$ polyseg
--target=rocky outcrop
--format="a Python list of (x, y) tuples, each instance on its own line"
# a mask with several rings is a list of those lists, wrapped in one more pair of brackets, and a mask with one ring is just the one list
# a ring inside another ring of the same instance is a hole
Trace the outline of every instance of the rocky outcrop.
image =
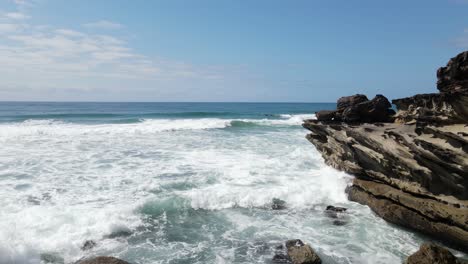
[[(384, 116), (380, 119), (361, 111), (354, 112), (351, 118), (308, 120), (302, 125), (312, 132), (307, 137), (322, 154), (327, 164), (356, 176), (352, 186), (347, 190), (349, 199), (369, 206), (379, 215), (387, 221), (419, 231), (444, 241), (468, 253), (468, 115), (467, 76), (466, 71), (468, 63), (465, 52), (452, 59), (446, 67), (439, 69), (438, 74), (439, 78), (438, 87), (441, 92), (437, 94), (421, 95), (401, 99), (393, 100), (397, 107), (396, 121), (392, 122), (390, 111), (385, 112), (385, 101), (380, 95), (372, 100), (375, 107), (370, 112)], [(339, 99), (335, 116), (344, 116), (347, 109), (362, 108), (355, 106), (367, 103), (361, 94), (343, 99)]]
[(408, 257), (404, 264), (461, 264), (466, 263), (464, 260), (458, 259), (447, 249), (434, 244), (426, 243), (420, 246), (420, 248), (417, 252), (412, 255)]
[(455, 58), (450, 59), (446, 67), (442, 67), (438, 69), (437, 74), (438, 81), (437, 82), (437, 86), (438, 90), (442, 92), (446, 92), (459, 91), (466, 90), (468, 86), (468, 50), (459, 54)]
[(410, 97), (400, 99), (392, 100), (392, 103), (396, 105), (399, 111), (396, 116), (396, 121), (400, 123), (423, 122), (428, 122), (432, 124), (445, 125), (447, 124), (468, 123), (468, 51), (460, 54), (450, 60), (446, 67), (441, 67), (437, 72), (438, 81), (437, 84), (440, 93), (425, 94), (420, 94)]
[(112, 257), (98, 256), (100, 257), (98, 257), (87, 259), (80, 261), (77, 263), (75, 264), (131, 264), (127, 262), (120, 259), (119, 259)]

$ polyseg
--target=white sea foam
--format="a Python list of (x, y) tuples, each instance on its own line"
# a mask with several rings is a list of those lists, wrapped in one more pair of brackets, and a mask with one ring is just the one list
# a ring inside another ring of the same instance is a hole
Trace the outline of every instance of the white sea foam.
[(301, 114), (296, 115), (281, 115), (285, 117), (281, 119), (229, 119), (211, 118), (189, 119), (145, 119), (138, 123), (120, 124), (87, 124), (67, 123), (62, 121), (52, 120), (29, 120), (19, 123), (8, 123), (0, 124), (0, 138), (11, 137), (18, 137), (32, 135), (72, 135), (101, 134), (105, 135), (114, 134), (144, 134), (168, 131), (187, 130), (219, 129), (231, 126), (233, 121), (239, 121), (261, 125), (287, 125), (292, 126), (297, 125), (301, 125), (304, 119), (314, 119), (316, 115)]
[[(375, 263), (391, 263), (417, 248), (417, 237), (405, 231), (395, 229), (373, 215), (368, 208), (347, 201), (344, 190), (350, 180), (349, 176), (326, 166), (320, 155), (304, 137), (306, 132), (299, 127), (303, 119), (311, 116), (294, 115), (277, 119), (246, 119), (263, 127), (254, 130), (216, 129), (229, 127), (233, 120), (211, 118), (203, 119), (151, 120), (133, 124), (107, 124), (95, 125), (75, 124), (46, 120), (0, 125), (0, 204), (1, 210), (0, 225), (0, 263), (38, 263), (41, 254), (48, 253), (63, 257), (66, 263), (75, 261), (86, 254), (101, 254), (121, 256), (136, 263), (166, 263), (175, 258), (195, 259), (204, 252), (212, 252), (216, 259), (201, 261), (197, 263), (242, 262), (241, 254), (245, 262), (266, 261), (272, 255), (259, 255), (250, 244), (256, 241), (272, 246), (285, 239), (299, 237), (313, 244), (321, 254), (332, 257), (335, 263), (372, 263), (365, 260), (375, 258)], [(329, 204), (343, 205), (350, 208), (351, 224), (341, 227), (333, 226), (330, 219), (323, 216), (322, 209)], [(203, 209), (194, 216), (182, 211), (169, 212), (177, 203), (163, 203), (176, 199), (187, 201), (188, 208)], [(274, 197), (286, 201), (288, 209), (283, 212), (274, 212), (267, 209)], [(133, 240), (108, 237), (119, 230), (132, 231)], [(97, 241), (98, 245), (89, 253), (79, 250), (88, 238)], [(163, 211), (161, 215), (154, 215), (156, 223), (145, 221), (150, 210)], [(149, 229), (152, 233), (137, 244), (139, 231)], [(279, 128), (296, 125), (298, 129), (270, 129), (269, 126)], [(196, 238), (184, 239), (193, 232)], [(209, 221), (226, 221), (219, 225)], [(246, 248), (248, 252), (238, 253)], [(186, 228), (181, 231), (173, 228)]]

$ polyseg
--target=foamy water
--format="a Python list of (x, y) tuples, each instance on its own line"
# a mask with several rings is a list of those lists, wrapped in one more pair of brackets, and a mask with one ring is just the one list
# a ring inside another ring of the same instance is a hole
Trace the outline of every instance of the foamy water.
[[(34, 120), (0, 123), (0, 209), (0, 263), (39, 263), (46, 260), (71, 263), (81, 258), (96, 255), (112, 255), (134, 263), (268, 263), (274, 255), (275, 247), (287, 239), (299, 238), (313, 246), (325, 263), (400, 263), (403, 258), (418, 249), (421, 240), (417, 235), (391, 226), (374, 215), (367, 207), (347, 201), (344, 190), (351, 180), (350, 176), (326, 166), (318, 152), (305, 138), (306, 132), (300, 125), (303, 119), (314, 115), (285, 114), (276, 118), (223, 118), (143, 119), (139, 122), (119, 124), (106, 123), (86, 124), (55, 120)], [(334, 225), (335, 220), (324, 215), (323, 211), (328, 204), (350, 208), (343, 225)], [(287, 209), (275, 211), (270, 208), (274, 197), (286, 201)], [(79, 249), (86, 240), (93, 240), (98, 244), (89, 251)]]

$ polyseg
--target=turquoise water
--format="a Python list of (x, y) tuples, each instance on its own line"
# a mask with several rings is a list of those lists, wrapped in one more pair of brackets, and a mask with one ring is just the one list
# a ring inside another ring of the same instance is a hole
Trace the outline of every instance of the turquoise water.
[[(416, 251), (423, 239), (417, 235), (390, 225), (376, 216), (366, 207), (346, 200), (345, 189), (352, 178), (325, 165), (320, 155), (305, 138), (307, 131), (301, 127), (302, 119), (314, 118), (313, 112), (322, 109), (333, 109), (335, 104), (243, 103), (0, 103), (0, 242), (0, 263), (38, 263), (52, 260), (56, 263), (72, 263), (80, 258), (98, 255), (112, 255), (134, 263), (270, 263), (277, 246), (287, 239), (299, 238), (312, 245), (325, 263), (400, 263), (408, 255)], [(336, 220), (326, 216), (323, 211), (328, 204), (347, 207), (349, 212), (341, 218), (345, 225), (336, 225)], [(285, 210), (271, 210), (272, 201), (276, 198), (286, 201)], [(95, 240), (96, 246), (86, 252), (80, 249), (86, 240)]]

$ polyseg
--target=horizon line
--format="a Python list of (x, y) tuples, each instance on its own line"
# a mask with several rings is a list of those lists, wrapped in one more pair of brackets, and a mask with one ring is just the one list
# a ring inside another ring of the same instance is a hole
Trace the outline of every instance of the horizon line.
[(7, 101), (0, 100), (0, 103), (260, 103), (289, 103), (293, 104), (295, 103), (299, 104), (314, 103), (337, 103), (335, 102), (316, 102), (294, 101), (282, 101), (284, 102), (278, 101), (237, 101), (46, 101), (38, 100), (32, 101), (24, 100), (5, 100)]

